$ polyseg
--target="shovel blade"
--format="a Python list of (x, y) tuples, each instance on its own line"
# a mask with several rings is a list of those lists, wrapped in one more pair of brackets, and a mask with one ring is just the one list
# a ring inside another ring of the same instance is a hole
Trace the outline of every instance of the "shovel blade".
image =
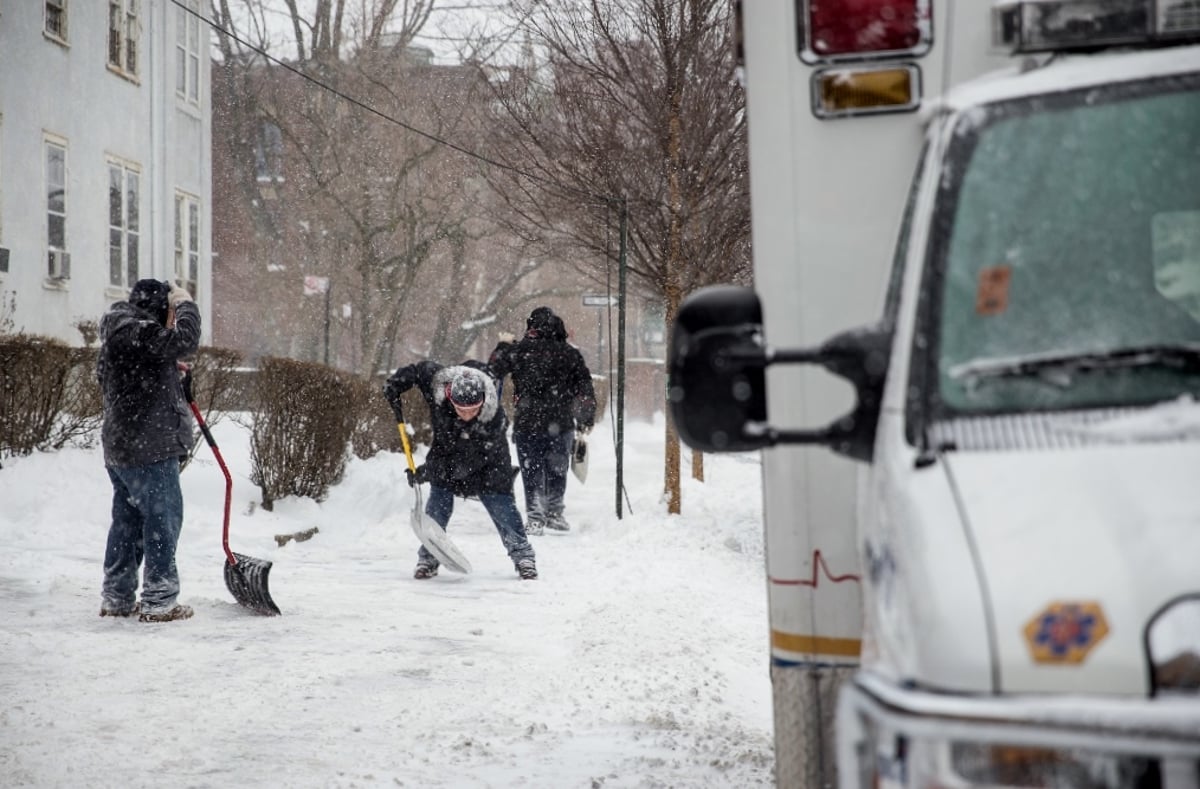
[(235, 552), (236, 565), (226, 560), (224, 571), (225, 583), (230, 593), (239, 604), (257, 613), (267, 616), (274, 616), (282, 614), (280, 610), (271, 598), (268, 585), (268, 575), (273, 563), (240, 554)]
[(423, 511), (422, 496), (418, 486), (414, 491), (414, 508), (411, 514), (411, 526), (418, 539), (435, 558), (448, 569), (460, 573), (470, 573), (472, 568), (468, 559), (437, 523)]

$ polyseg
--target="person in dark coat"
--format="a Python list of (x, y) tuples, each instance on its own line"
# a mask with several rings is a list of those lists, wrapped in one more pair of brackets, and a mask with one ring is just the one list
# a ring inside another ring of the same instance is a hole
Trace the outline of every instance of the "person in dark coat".
[[(177, 603), (180, 587), (175, 555), (183, 518), (183, 499), (180, 484), (181, 461), (193, 447), (193, 418), (184, 398), (181, 381), (182, 359), (198, 351), (202, 324), (199, 310), (185, 289), (166, 282), (143, 278), (134, 285), (127, 301), (115, 303), (100, 321), (97, 375), (103, 398), (102, 446), (105, 466), (113, 487), (111, 523), (105, 553), (100, 616), (128, 617), (136, 613), (143, 622), (171, 621), (191, 617), (192, 608)], [(140, 602), (136, 601), (139, 567), (143, 576)]]
[(590, 372), (579, 350), (568, 343), (565, 323), (549, 308), (542, 305), (529, 314), (525, 335), (517, 342), (501, 341), (492, 352), (488, 365), (501, 381), (507, 374), (512, 376), (514, 405), (513, 436), (517, 450), (524, 490), (528, 533), (537, 535), (546, 528), (565, 532), (570, 528), (563, 514), (571, 449), (576, 428), (585, 434), (593, 427), (596, 408), (595, 394)]
[[(496, 383), (483, 364), (473, 361), (445, 367), (429, 360), (398, 368), (384, 385), (384, 395), (402, 422), (401, 394), (415, 386), (419, 389), (429, 409), (434, 436), (424, 462), (415, 475), (407, 470), (410, 485), (429, 481), (430, 493), (425, 512), (445, 530), (453, 511), (454, 497), (478, 497), (491, 517), (504, 546), (522, 580), (537, 579), (535, 553), (528, 540), (513, 492), (514, 471), (507, 437), (508, 419), (500, 404)], [(437, 574), (439, 562), (422, 544), (413, 577), (426, 580)]]

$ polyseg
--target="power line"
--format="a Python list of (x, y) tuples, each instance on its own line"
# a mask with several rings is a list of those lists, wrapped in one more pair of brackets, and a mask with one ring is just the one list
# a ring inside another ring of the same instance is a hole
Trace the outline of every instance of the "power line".
[(612, 202), (614, 198), (594, 194), (570, 185), (561, 183), (497, 160), (423, 130), (379, 110), (321, 81), (283, 61), (187, 6), (180, 0), (170, 0), (174, 5), (199, 19), (213, 29), (221, 32), (248, 49), (320, 88), (374, 115), (433, 142), (447, 147), (469, 157), (529, 179), (556, 188), (572, 192), (606, 204)]

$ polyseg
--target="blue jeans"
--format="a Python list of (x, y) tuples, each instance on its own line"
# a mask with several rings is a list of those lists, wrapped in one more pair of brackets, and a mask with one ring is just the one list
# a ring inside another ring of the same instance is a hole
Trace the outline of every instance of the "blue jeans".
[[(523, 559), (535, 559), (534, 551), (528, 540), (520, 513), (516, 507), (514, 496), (510, 493), (500, 494), (482, 494), (478, 497), (492, 519), (508, 555), (514, 564)], [(431, 484), (429, 497), (424, 510), (445, 531), (454, 507), (454, 494), (449, 490)], [(438, 560), (422, 545), (418, 552), (418, 562), (434, 566), (438, 566)]]
[(514, 433), (514, 442), (516, 446), (525, 496), (526, 514), (531, 521), (542, 521), (562, 515), (570, 461), (570, 450), (573, 442), (574, 432), (569, 430), (555, 435), (543, 432)]
[(105, 554), (102, 601), (105, 608), (115, 611), (133, 610), (137, 591), (139, 567), (143, 564), (142, 612), (164, 612), (174, 607), (179, 591), (179, 581), (175, 557), (183, 516), (183, 500), (180, 484), (180, 463), (176, 457), (150, 465), (126, 468), (106, 467), (113, 487), (112, 518)]

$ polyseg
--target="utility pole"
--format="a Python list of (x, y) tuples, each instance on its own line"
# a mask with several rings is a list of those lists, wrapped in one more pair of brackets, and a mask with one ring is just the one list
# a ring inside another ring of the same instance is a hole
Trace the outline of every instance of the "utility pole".
[(618, 371), (616, 421), (616, 502), (615, 507), (617, 519), (622, 519), (623, 489), (623, 435), (624, 431), (625, 359), (627, 252), (627, 232), (628, 212), (626, 198), (620, 197), (619, 203), (618, 314)]

